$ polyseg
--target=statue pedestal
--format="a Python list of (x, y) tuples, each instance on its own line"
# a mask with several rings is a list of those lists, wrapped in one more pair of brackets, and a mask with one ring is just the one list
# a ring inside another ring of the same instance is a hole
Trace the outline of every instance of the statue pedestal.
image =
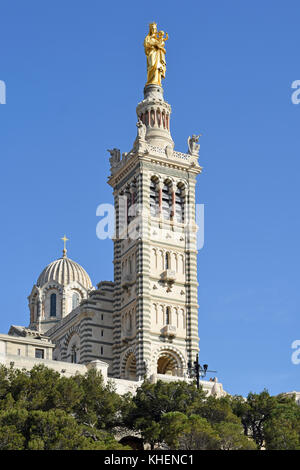
[(152, 99), (154, 98), (160, 100), (164, 100), (163, 95), (163, 89), (161, 86), (152, 84), (151, 84), (144, 86), (144, 99)]

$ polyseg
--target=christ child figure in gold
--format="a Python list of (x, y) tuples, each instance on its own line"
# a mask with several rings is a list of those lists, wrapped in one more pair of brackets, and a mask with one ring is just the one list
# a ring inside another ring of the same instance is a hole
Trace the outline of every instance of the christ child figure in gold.
[(165, 35), (164, 31), (159, 31), (158, 33), (159, 47), (160, 55), (161, 73), (161, 77), (164, 78), (165, 78), (166, 66), (166, 61), (165, 56), (166, 52), (165, 47), (165, 41), (169, 40), (168, 39), (168, 34), (167, 32), (165, 38), (164, 35)]
[(164, 31), (157, 32), (157, 27), (156, 23), (151, 23), (149, 26), (149, 32), (144, 41), (145, 52), (147, 59), (147, 81), (146, 85), (154, 84), (161, 86), (161, 79), (165, 77), (166, 70), (165, 49), (165, 42), (168, 38), (168, 34), (164, 37)]

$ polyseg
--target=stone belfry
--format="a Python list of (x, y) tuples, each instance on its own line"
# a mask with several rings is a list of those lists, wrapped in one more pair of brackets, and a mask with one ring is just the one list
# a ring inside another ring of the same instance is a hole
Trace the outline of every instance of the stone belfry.
[(197, 249), (196, 243), (197, 229), (195, 218), (195, 193), (196, 177), (201, 171), (198, 161), (199, 147), (199, 136), (188, 137), (188, 152), (184, 153), (175, 151), (170, 131), (171, 106), (164, 100), (161, 80), (166, 74), (165, 41), (169, 38), (162, 31), (158, 32), (156, 24), (152, 23), (144, 42), (147, 64), (147, 82), (144, 89), (144, 99), (137, 105), (137, 137), (130, 152), (121, 154), (117, 148), (110, 150), (111, 175), (108, 183), (113, 187), (115, 204), (114, 271), (113, 356), (113, 376), (133, 380), (158, 375), (187, 376), (189, 362), (194, 361), (198, 352)]

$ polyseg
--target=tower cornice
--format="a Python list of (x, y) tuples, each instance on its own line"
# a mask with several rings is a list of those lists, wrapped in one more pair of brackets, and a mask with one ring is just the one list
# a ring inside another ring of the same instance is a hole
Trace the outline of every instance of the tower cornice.
[(130, 171), (132, 171), (137, 164), (142, 161), (153, 164), (157, 164), (164, 167), (172, 168), (192, 173), (196, 175), (201, 173), (203, 168), (198, 164), (198, 159), (194, 156), (180, 152), (172, 151), (172, 155), (168, 156), (160, 147), (153, 146), (143, 153), (131, 153), (130, 157), (122, 164), (119, 167), (109, 178), (107, 183), (114, 188), (121, 180), (127, 176)]

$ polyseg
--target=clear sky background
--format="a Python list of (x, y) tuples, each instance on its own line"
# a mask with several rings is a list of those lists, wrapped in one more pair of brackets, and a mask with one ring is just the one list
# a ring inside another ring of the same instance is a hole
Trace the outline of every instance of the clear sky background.
[(113, 278), (112, 241), (99, 241), (96, 236), (96, 208), (101, 203), (113, 202), (111, 189), (106, 183), (109, 173), (108, 148), (119, 147), (122, 152), (130, 150), (136, 134), (136, 104), (143, 99), (146, 70), (143, 42), (150, 21), (158, 21), (158, 27), (169, 33), (167, 45), (167, 77), (164, 83), (165, 98), (172, 106), (171, 130), (177, 151), (186, 152), (187, 136), (201, 131), (200, 164), (205, 168), (198, 179), (197, 202), (205, 204), (205, 246), (199, 253), (199, 313), (200, 359), (218, 372), (219, 379), (230, 393), (243, 394), (268, 388), (272, 394), (300, 389), (300, 367), (291, 363), (291, 342), (300, 338), (299, 249), (300, 232), (299, 207), (300, 106), (291, 103), (292, 82), (300, 78), (299, 43), (300, 1), (251, 0), (179, 1), (142, 1), (50, 0), (2, 0), (0, 4), (1, 27), (0, 32), (1, 55), (0, 77), (7, 85), (7, 105), (0, 105), (1, 206), (0, 257), (0, 331), (6, 333), (11, 324), (29, 324), (27, 298), (42, 269), (61, 254), (63, 233), (69, 237), (68, 255), (86, 269), (95, 284), (101, 280)]

